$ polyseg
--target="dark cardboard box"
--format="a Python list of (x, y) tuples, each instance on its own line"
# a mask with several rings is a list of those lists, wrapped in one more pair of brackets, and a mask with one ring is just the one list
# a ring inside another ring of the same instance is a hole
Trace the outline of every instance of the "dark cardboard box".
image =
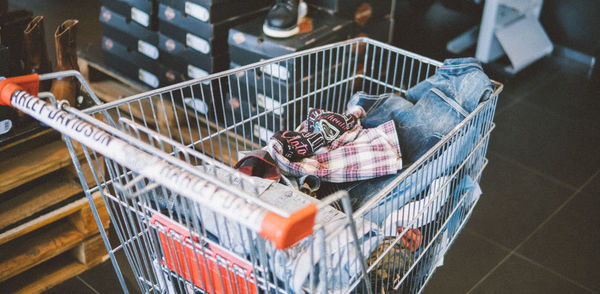
[(261, 8), (267, 7), (272, 5), (273, 1), (269, 0), (254, 0), (250, 1), (246, 0), (226, 1), (196, 0), (159, 0), (160, 3), (182, 12), (186, 16), (205, 23), (217, 23), (224, 20), (249, 13)]
[(102, 34), (112, 40), (125, 46), (130, 50), (134, 50), (154, 60), (158, 60), (160, 54), (157, 46), (158, 42), (158, 32), (149, 30), (133, 22), (127, 23), (122, 15), (120, 15), (111, 11), (105, 7), (101, 7), (101, 19)]
[(324, 10), (333, 15), (343, 18), (351, 20), (362, 26), (374, 19), (375, 21), (380, 20), (386, 15), (390, 14), (392, 0), (305, 0), (310, 5), (309, 9), (316, 7)]
[[(131, 58), (137, 56), (139, 58), (141, 55), (136, 52), (132, 52), (128, 55), (124, 55), (123, 46), (119, 44), (115, 46), (114, 42), (110, 50), (103, 45), (104, 64), (115, 70), (120, 74), (136, 82), (145, 84), (153, 88), (162, 87), (182, 82), (188, 80), (185, 75), (162, 64), (157, 63), (153, 65), (146, 64), (141, 66), (135, 63), (136, 58)], [(185, 108), (200, 117), (214, 121), (222, 117), (222, 95), (218, 89), (218, 81), (203, 83), (193, 83), (171, 92), (164, 97), (181, 106), (185, 103)]]
[(375, 23), (371, 23), (363, 27), (357, 28), (355, 37), (367, 37), (379, 41), (383, 42), (387, 42), (390, 30), (390, 26), (391, 22), (388, 18), (383, 20)]
[(229, 60), (228, 55), (214, 56), (203, 54), (193, 49), (183, 45), (183, 44), (165, 35), (161, 34), (159, 36), (159, 48), (161, 52), (160, 62), (177, 69), (179, 71), (185, 73), (191, 78), (199, 78), (199, 74), (193, 74), (193, 72), (199, 72), (189, 68), (197, 68), (209, 74), (225, 70), (228, 68)]
[[(312, 20), (312, 29), (307, 32), (301, 33), (292, 37), (284, 39), (276, 39), (268, 37), (263, 33), (263, 19), (255, 19), (249, 22), (233, 27), (230, 31), (228, 39), (230, 57), (231, 61), (239, 64), (244, 65), (272, 58), (347, 39), (352, 33), (352, 22), (330, 15), (323, 11), (315, 9), (310, 9), (308, 18)], [(287, 61), (289, 70), (294, 68), (294, 61)], [(300, 70), (299, 65), (295, 69)]]
[[(151, 30), (141, 25), (136, 22), (132, 22), (129, 17), (118, 13), (108, 8), (109, 7), (101, 7), (99, 19), (103, 27), (109, 27), (114, 30), (117, 30), (123, 33), (122, 35), (132, 36), (135, 39), (143, 40), (153, 45), (158, 45), (158, 32), (154, 30)], [(124, 37), (122, 42), (127, 42)]]
[(227, 93), (224, 106), (225, 127), (232, 133), (245, 138), (253, 142), (261, 145), (265, 145), (275, 132), (286, 129), (285, 119), (270, 112), (262, 112), (252, 105), (246, 102), (240, 100), (236, 97), (228, 94)]
[(215, 56), (220, 55), (224, 52), (227, 52), (227, 36), (229, 28), (235, 25), (249, 20), (255, 18), (259, 18), (265, 15), (266, 9), (231, 18), (218, 23), (206, 23), (185, 15), (183, 12), (166, 5), (160, 3), (159, 8), (160, 32), (191, 48), (192, 48), (203, 54)]
[[(351, 74), (350, 67), (353, 62), (349, 62), (341, 62), (332, 67), (323, 70), (319, 72), (307, 73), (302, 79), (295, 81), (285, 81), (273, 78), (267, 75), (257, 75), (258, 72), (254, 70), (244, 71), (229, 77), (230, 93), (242, 103), (248, 103), (256, 108), (258, 112), (268, 112), (281, 119), (283, 124), (289, 129), (295, 129), (306, 117), (310, 107), (329, 109), (335, 105), (340, 105), (339, 101), (346, 101), (351, 92), (351, 82), (346, 82), (330, 88), (336, 81), (345, 80)], [(345, 110), (338, 108), (333, 111), (341, 112)], [(231, 64), (231, 68), (235, 68), (237, 64)]]
[(178, 74), (171, 76), (171, 80), (168, 76), (161, 74), (161, 65), (154, 60), (131, 49), (129, 49), (125, 46), (108, 37), (104, 36), (102, 40), (102, 46), (105, 66), (106, 65), (133, 80), (137, 82), (141, 82), (153, 88), (170, 84), (177, 81)]
[(151, 30), (156, 30), (158, 25), (157, 10), (158, 9), (157, 2), (152, 0), (101, 0), (102, 5), (117, 13), (127, 17), (128, 20), (135, 22)]

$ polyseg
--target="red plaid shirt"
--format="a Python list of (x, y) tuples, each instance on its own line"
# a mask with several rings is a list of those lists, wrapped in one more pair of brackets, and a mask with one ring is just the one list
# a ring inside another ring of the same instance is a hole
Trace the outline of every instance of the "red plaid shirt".
[[(267, 147), (272, 156), (277, 162), (282, 173), (293, 176), (312, 175), (318, 176), (322, 181), (340, 183), (367, 179), (395, 173), (402, 167), (401, 151), (393, 121), (389, 121), (377, 127), (369, 129), (363, 129), (359, 123), (352, 129), (343, 134), (329, 145), (318, 149), (313, 156), (295, 162), (291, 162), (281, 154), (277, 145), (272, 140)], [(307, 127), (303, 122), (302, 127)]]

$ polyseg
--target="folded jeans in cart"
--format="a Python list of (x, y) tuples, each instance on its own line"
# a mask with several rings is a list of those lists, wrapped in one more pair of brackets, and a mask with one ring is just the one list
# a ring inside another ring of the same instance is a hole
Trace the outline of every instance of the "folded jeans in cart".
[[(406, 100), (396, 95), (382, 94), (380, 98), (381, 102), (371, 96), (363, 94), (350, 100), (349, 108), (354, 105), (371, 104), (374, 99), (377, 103), (367, 111), (367, 116), (361, 123), (366, 128), (374, 127), (391, 119), (397, 122), (399, 139), (405, 161), (414, 162), (438, 142), (475, 109), (480, 102), (486, 100), (492, 92), (491, 83), (478, 61), (473, 58), (446, 59), (443, 65), (438, 68), (435, 74), (407, 90), (406, 95)], [(407, 103), (414, 103), (412, 107)]]
[[(408, 203), (412, 201), (426, 189), (429, 188), (431, 183), (436, 179), (446, 175), (451, 174), (453, 168), (467, 157), (472, 148), (472, 146), (479, 137), (480, 131), (476, 128), (471, 128), (461, 134), (442, 152), (438, 156), (427, 161), (420, 167), (410, 174), (402, 181), (396, 184), (390, 196), (386, 197), (376, 204), (369, 206), (368, 210), (362, 212), (363, 218), (381, 226), (386, 217), (394, 211), (399, 210)], [(398, 178), (398, 174), (388, 176), (380, 177), (366, 181), (361, 181), (347, 188), (353, 205), (353, 209), (357, 210), (364, 206), (375, 197), (384, 189)]]
[(430, 250), (431, 253), (427, 254), (428, 258), (424, 258), (423, 264), (420, 268), (419, 272), (414, 275), (414, 279), (426, 279), (430, 272), (435, 268), (443, 266), (444, 262), (444, 256), (447, 251), (448, 250), (452, 240), (459, 233), (459, 229), (466, 216), (466, 214), (473, 204), (478, 200), (482, 193), (481, 189), (478, 183), (469, 176), (465, 176), (458, 186), (461, 191), (460, 195), (464, 196), (464, 200), (455, 213), (451, 215), (445, 227), (439, 235), (436, 240), (433, 241)]

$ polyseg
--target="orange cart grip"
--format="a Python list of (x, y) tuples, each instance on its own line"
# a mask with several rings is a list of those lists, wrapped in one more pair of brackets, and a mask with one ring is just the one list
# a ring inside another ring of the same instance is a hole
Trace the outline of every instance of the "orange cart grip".
[(305, 237), (312, 234), (317, 210), (317, 206), (314, 204), (310, 204), (305, 207), (293, 213), (287, 218), (278, 215), (272, 212), (267, 212), (263, 220), (261, 227), (260, 235), (265, 238), (273, 242), (277, 249), (286, 249)]
[(14, 93), (18, 90), (23, 90), (34, 96), (37, 96), (39, 92), (39, 74), (31, 74), (27, 75), (7, 78), (1, 81), (0, 82), (0, 105), (12, 106), (11, 102), (11, 98)]

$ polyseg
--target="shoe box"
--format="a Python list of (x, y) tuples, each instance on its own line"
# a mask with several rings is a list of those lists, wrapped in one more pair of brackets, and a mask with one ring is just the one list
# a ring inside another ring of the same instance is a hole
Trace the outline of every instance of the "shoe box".
[(254, 0), (250, 1), (246, 0), (167, 0), (159, 0), (160, 3), (175, 10), (180, 11), (183, 15), (208, 24), (218, 23), (225, 20), (242, 15), (250, 13), (260, 8), (267, 7), (275, 1), (269, 0)]
[(158, 6), (156, 0), (101, 0), (102, 6), (103, 6), (116, 13), (127, 17), (128, 20), (136, 23), (150, 30), (156, 30), (158, 25), (157, 10)]
[(390, 30), (391, 21), (388, 17), (384, 19), (376, 22), (371, 23), (368, 25), (356, 28), (355, 35), (357, 37), (367, 37), (379, 41), (383, 42), (387, 42)]
[[(146, 56), (128, 48), (124, 45), (104, 36), (103, 39), (103, 46), (104, 61), (106, 65), (114, 69), (124, 76), (136, 82), (144, 84), (153, 88), (163, 87), (188, 80), (186, 74), (175, 70), (149, 58)], [(191, 111), (196, 115), (215, 121), (223, 117), (221, 113), (222, 104), (221, 100), (222, 94), (219, 87), (223, 84), (217, 80), (210, 82), (192, 83), (168, 94), (168, 99), (181, 106), (185, 103), (187, 109)]]
[(101, 7), (100, 18), (103, 36), (105, 36), (129, 48), (133, 48), (139, 53), (144, 55), (153, 60), (158, 61), (160, 54), (157, 46), (158, 42), (158, 32), (149, 29), (129, 20), (129, 18), (113, 11), (108, 8), (103, 6)]
[[(256, 18), (246, 23), (241, 24), (234, 27), (230, 30), (228, 39), (230, 60), (237, 64), (244, 65), (272, 58), (339, 41), (345, 40), (352, 35), (352, 22), (329, 14), (322, 10), (316, 9), (309, 9), (308, 14), (300, 25), (300, 33), (294, 36), (283, 39), (278, 39), (267, 37), (262, 30), (264, 18)], [(290, 69), (300, 70), (301, 66), (291, 59), (278, 65)], [(276, 68), (272, 73), (276, 73), (291, 74), (288, 70), (280, 71)]]
[[(245, 103), (249, 105), (259, 113), (267, 113), (277, 117), (278, 125), (287, 129), (295, 129), (307, 116), (309, 107), (328, 108), (341, 104), (340, 99), (344, 99), (351, 94), (351, 83), (342, 83), (338, 85), (334, 85), (336, 81), (345, 80), (351, 73), (350, 67), (353, 63), (349, 60), (339, 62), (333, 66), (316, 73), (307, 73), (300, 79), (293, 81), (288, 81), (274, 78), (268, 75), (263, 74), (257, 69), (252, 69), (240, 72), (230, 78), (229, 82), (231, 97), (235, 97), (241, 103)], [(232, 63), (230, 67), (235, 68), (237, 64)], [(335, 109), (339, 112), (344, 109)], [(269, 131), (277, 131), (273, 129)]]
[(129, 47), (107, 36), (103, 36), (102, 41), (102, 47), (104, 60), (104, 64), (136, 82), (141, 82), (153, 88), (169, 85), (184, 80), (184, 76), (176, 72), (167, 70), (164, 66), (157, 61), (135, 50), (135, 48)]
[[(35, 133), (46, 128), (42, 126), (35, 120), (27, 115), (23, 116), (19, 116), (14, 108), (7, 106), (0, 106), (0, 146), (2, 146)], [(10, 75), (9, 64), (9, 48), (0, 44), (0, 76), (6, 77)]]
[(161, 33), (159, 35), (158, 46), (160, 53), (162, 63), (176, 70), (185, 74), (192, 79), (204, 77), (210, 74), (228, 69), (229, 61), (228, 55), (212, 56), (200, 53), (196, 50), (185, 45)]
[(256, 107), (249, 103), (241, 100), (233, 95), (227, 94), (224, 106), (225, 128), (231, 133), (249, 140), (253, 143), (261, 145), (266, 145), (275, 132), (287, 129), (285, 119), (280, 115), (273, 112), (261, 112)]
[(221, 71), (227, 69), (228, 62), (227, 55), (227, 36), (229, 28), (235, 25), (252, 19), (263, 18), (268, 8), (264, 7), (259, 10), (236, 16), (214, 23), (210, 23), (202, 21), (170, 6), (160, 3), (159, 8), (160, 48), (167, 53), (170, 61), (179, 60), (178, 64), (189, 64), (210, 73)]
[(382, 20), (385, 16), (390, 14), (392, 1), (390, 0), (305, 0), (310, 7), (316, 7), (324, 10), (333, 15), (343, 18), (353, 20), (357, 26), (363, 26), (369, 23), (374, 21), (376, 22)]

